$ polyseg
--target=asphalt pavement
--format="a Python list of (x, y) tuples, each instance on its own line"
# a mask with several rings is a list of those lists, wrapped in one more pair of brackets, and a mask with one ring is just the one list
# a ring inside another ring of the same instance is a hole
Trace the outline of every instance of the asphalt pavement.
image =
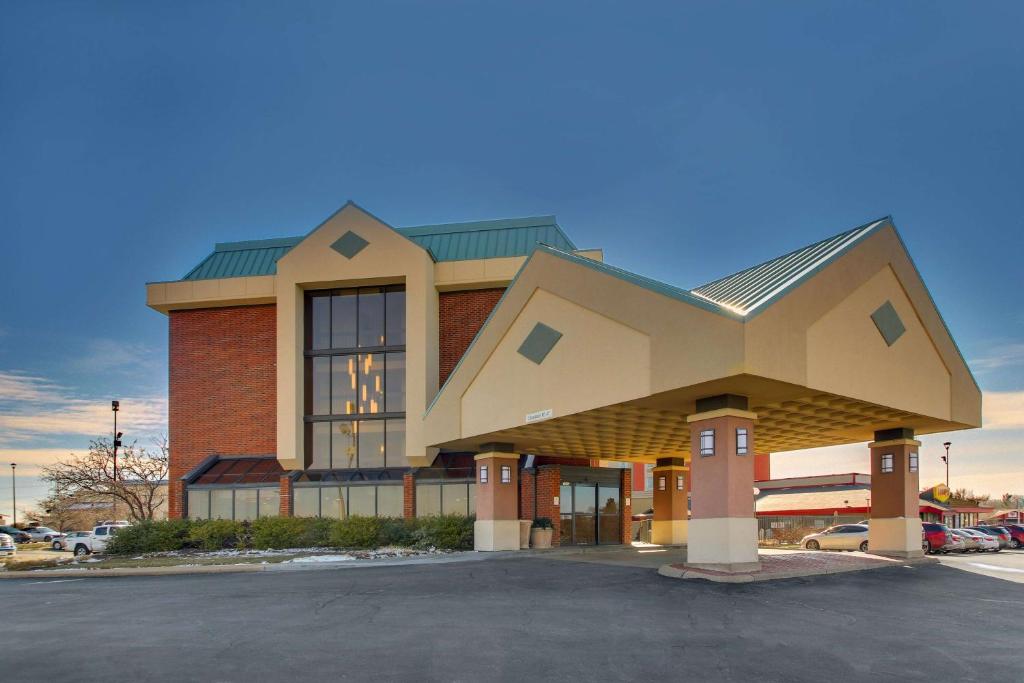
[(688, 680), (713, 681), (1024, 680), (1024, 656), (1019, 635), (1024, 624), (1024, 588), (1018, 584), (935, 564), (756, 584), (728, 585), (663, 578), (647, 568), (556, 560), (535, 556), (443, 564), (248, 574), (105, 578), (62, 577), (0, 582), (4, 646), (0, 650), (0, 681), (316, 681), (325, 680), (508, 681), (537, 680)]

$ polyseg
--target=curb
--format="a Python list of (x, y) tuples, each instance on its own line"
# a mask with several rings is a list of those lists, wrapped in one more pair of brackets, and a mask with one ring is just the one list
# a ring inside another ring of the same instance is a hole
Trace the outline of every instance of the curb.
[(887, 568), (898, 566), (909, 566), (931, 564), (938, 564), (938, 560), (926, 557), (912, 560), (865, 566), (857, 565), (826, 567), (822, 569), (805, 569), (766, 573), (761, 572), (715, 573), (668, 564), (660, 566), (657, 574), (670, 578), (688, 580), (704, 580), (713, 582), (737, 584), (830, 575)]

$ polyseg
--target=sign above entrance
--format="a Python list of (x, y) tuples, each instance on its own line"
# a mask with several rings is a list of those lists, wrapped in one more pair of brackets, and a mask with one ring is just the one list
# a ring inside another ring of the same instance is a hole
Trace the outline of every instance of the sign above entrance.
[(553, 416), (553, 409), (547, 409), (528, 413), (524, 419), (527, 424), (552, 418)]

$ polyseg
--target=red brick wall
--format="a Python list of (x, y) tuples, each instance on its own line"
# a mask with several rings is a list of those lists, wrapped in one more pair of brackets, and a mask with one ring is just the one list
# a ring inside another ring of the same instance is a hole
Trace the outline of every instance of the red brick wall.
[(279, 515), (283, 517), (291, 517), (293, 514), (293, 482), (290, 476), (286, 475), (281, 475), (279, 482)]
[(560, 505), (554, 505), (554, 498), (560, 495), (561, 468), (557, 465), (538, 467), (536, 477), (537, 482), (536, 497), (537, 517), (547, 517), (551, 519), (554, 529), (552, 540), (552, 546), (558, 546), (560, 542)]
[(414, 475), (410, 472), (403, 473), (403, 514), (404, 518), (415, 518), (416, 514), (415, 479)]
[[(242, 455), (260, 455), (276, 453), (276, 312), (274, 304), (179, 311), (171, 311), (169, 326), (169, 413), (170, 479), (173, 483), (211, 454)], [(180, 487), (170, 486), (169, 517), (176, 518), (182, 515), (182, 492)]]
[(504, 288), (485, 289), (439, 293), (439, 382), (444, 383), (503, 294)]
[(536, 471), (532, 469), (522, 469), (520, 475), (519, 519), (534, 519), (535, 501)]

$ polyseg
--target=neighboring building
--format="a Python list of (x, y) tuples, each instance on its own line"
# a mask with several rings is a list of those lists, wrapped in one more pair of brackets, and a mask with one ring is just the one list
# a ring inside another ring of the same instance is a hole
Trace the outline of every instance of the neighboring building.
[(394, 229), (350, 202), (306, 236), (221, 244), (179, 281), (149, 283), (146, 303), (169, 318), (169, 516), (214, 517), (477, 514), (475, 541), (479, 549), (518, 548), (519, 518), (552, 517), (558, 543), (591, 544), (628, 542), (632, 507), (652, 504), (656, 542), (689, 542), (691, 561), (730, 568), (756, 563), (756, 523), (750, 491), (757, 471), (768, 477), (763, 453), (871, 440), (872, 462), (886, 481), (873, 504), (872, 547), (919, 554), (919, 545), (909, 545), (918, 510), (904, 510), (905, 490), (918, 490), (915, 435), (979, 426), (980, 393), (889, 219), (874, 221), (696, 289), (685, 290), (604, 264), (600, 250), (580, 250), (551, 216)]
[[(796, 530), (822, 529), (834, 525), (860, 522), (871, 516), (871, 475), (859, 473), (838, 474), (788, 478), (756, 482), (757, 492), (755, 505), (760, 541), (772, 541), (790, 537), (789, 531)], [(950, 511), (942, 504), (921, 498), (919, 502), (919, 516), (924, 521), (942, 521)]]

